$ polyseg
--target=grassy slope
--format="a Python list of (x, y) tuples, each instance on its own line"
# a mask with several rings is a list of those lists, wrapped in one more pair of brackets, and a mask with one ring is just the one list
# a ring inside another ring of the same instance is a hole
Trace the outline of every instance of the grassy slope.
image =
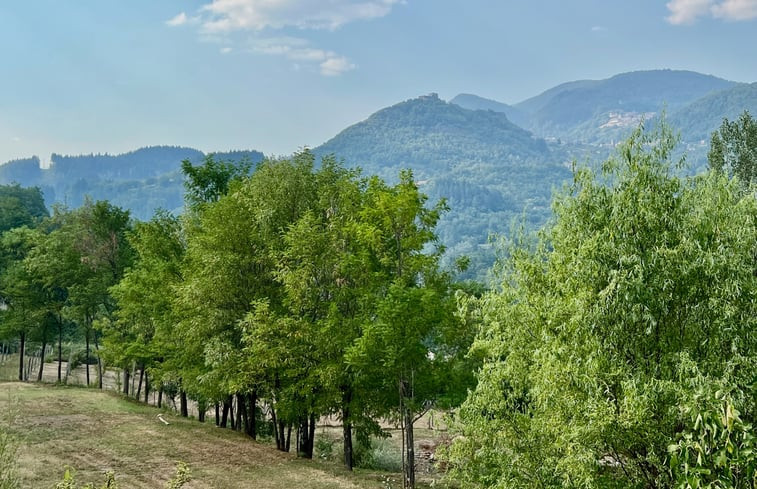
[(163, 416), (171, 423), (167, 427), (157, 419), (158, 410), (122, 398), (114, 394), (91, 389), (58, 387), (17, 383), (0, 383), (0, 411), (7, 412), (10, 405), (18, 414), (13, 430), (21, 439), (19, 466), (24, 488), (49, 488), (60, 479), (66, 465), (76, 468), (78, 481), (84, 482), (102, 482), (105, 470), (114, 470), (122, 488), (161, 488), (172, 475), (177, 461), (188, 462), (194, 478), (187, 488), (284, 488), (297, 487), (320, 488), (365, 488), (382, 487), (379, 476), (364, 472), (348, 473), (333, 465), (297, 459), (291, 455), (278, 452), (269, 445), (256, 443), (240, 434), (167, 413)]

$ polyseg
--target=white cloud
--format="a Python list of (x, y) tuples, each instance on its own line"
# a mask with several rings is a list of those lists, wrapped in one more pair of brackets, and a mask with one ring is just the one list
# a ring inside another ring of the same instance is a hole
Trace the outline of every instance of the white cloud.
[(682, 24), (691, 24), (701, 17), (711, 16), (717, 19), (722, 19), (732, 21), (743, 21), (757, 18), (757, 0), (671, 0), (666, 6), (672, 14), (666, 18), (671, 24), (677, 25)]
[(757, 0), (726, 0), (713, 6), (711, 10), (714, 17), (734, 21), (742, 21), (757, 18)]
[(666, 6), (672, 14), (666, 18), (669, 23), (676, 25), (693, 23), (696, 19), (708, 13), (711, 6), (712, 0), (671, 0)]
[(592, 32), (603, 32), (607, 31), (607, 28), (603, 26), (593, 26), (591, 29)]
[(311, 68), (326, 76), (336, 76), (355, 69), (356, 65), (343, 55), (310, 44), (308, 40), (297, 37), (275, 36), (275, 31), (333, 30), (352, 22), (379, 18), (388, 15), (396, 5), (403, 4), (407, 0), (206, 0), (205, 4), (197, 10), (197, 16), (189, 17), (183, 12), (165, 23), (170, 26), (189, 24), (199, 25), (199, 39), (206, 42), (216, 42), (220, 44), (219, 52), (224, 55), (230, 52), (235, 41), (240, 43), (244, 31), (252, 32), (253, 39), (247, 42), (247, 50), (254, 53), (280, 56), (296, 65), (296, 70)]
[(187, 15), (183, 12), (182, 12), (170, 19), (165, 22), (168, 25), (173, 27), (183, 25), (187, 23), (188, 19)]
[(227, 32), (239, 30), (254, 30), (258, 31), (268, 28), (278, 29), (289, 26), (305, 29), (334, 29), (353, 21), (374, 19), (388, 15), (395, 4), (402, 3), (403, 0), (330, 0), (326, 2), (319, 0), (214, 0), (200, 9), (204, 15), (202, 23), (203, 29), (208, 32)]
[(344, 57), (331, 57), (320, 63), (320, 71), (323, 76), (338, 76), (345, 72), (356, 69), (356, 65), (352, 64)]

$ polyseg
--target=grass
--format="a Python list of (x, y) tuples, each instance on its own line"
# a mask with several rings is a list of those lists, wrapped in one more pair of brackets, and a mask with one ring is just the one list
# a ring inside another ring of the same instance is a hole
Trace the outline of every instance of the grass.
[(61, 478), (67, 465), (76, 470), (77, 481), (102, 483), (106, 470), (113, 470), (121, 487), (136, 489), (163, 487), (172, 476), (178, 461), (189, 463), (194, 480), (185, 487), (189, 489), (289, 488), (293, 487), (322, 488), (386, 488), (386, 474), (358, 470), (353, 473), (346, 472), (338, 464), (298, 459), (292, 455), (279, 452), (269, 445), (255, 442), (241, 434), (164, 412), (163, 416), (171, 424), (165, 425), (156, 417), (160, 410), (124, 398), (115, 393), (83, 388), (12, 382), (0, 383), (0, 412), (15, 408), (19, 414), (12, 429), (20, 443), (17, 461), (22, 487), (35, 489), (52, 488)]

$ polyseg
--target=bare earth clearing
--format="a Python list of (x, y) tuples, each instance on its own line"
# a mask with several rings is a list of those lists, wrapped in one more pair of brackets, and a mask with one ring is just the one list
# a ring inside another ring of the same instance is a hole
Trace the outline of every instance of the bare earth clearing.
[[(60, 480), (66, 465), (74, 468), (80, 482), (102, 482), (104, 471), (114, 470), (121, 488), (161, 488), (172, 475), (177, 462), (182, 460), (190, 465), (194, 480), (186, 487), (194, 489), (271, 488), (372, 488), (387, 487), (386, 479), (396, 475), (358, 470), (352, 475), (333, 463), (299, 460), (292, 455), (278, 452), (269, 445), (254, 442), (242, 434), (176, 416), (171, 413), (125, 399), (114, 393), (90, 389), (10, 382), (0, 384), (0, 412), (14, 411), (17, 415), (11, 430), (21, 441), (18, 462), (24, 488), (42, 489), (51, 487)], [(170, 425), (162, 424), (156, 415), (161, 412)]]

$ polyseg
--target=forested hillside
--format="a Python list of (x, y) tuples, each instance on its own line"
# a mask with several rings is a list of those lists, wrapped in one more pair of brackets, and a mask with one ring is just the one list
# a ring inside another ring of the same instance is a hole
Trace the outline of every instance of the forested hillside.
[[(684, 144), (677, 151), (687, 151), (688, 171), (694, 173), (704, 171), (709, 137), (725, 117), (735, 118), (745, 108), (757, 112), (757, 84), (738, 84), (712, 76), (686, 71), (656, 70), (620, 74), (605, 80), (589, 80), (564, 83), (513, 106), (463, 93), (447, 103), (434, 94), (411, 99), (386, 108), (349, 127), (313, 150), (317, 156), (332, 154), (350, 167), (361, 167), (366, 174), (376, 174), (389, 180), (395, 179), (401, 169), (412, 168), (416, 179), (433, 201), (445, 197), (453, 210), (441, 218), (438, 232), (448, 251), (446, 262), (463, 253), (473, 260), (467, 276), (481, 278), (494, 258), (488, 242), (489, 233), (507, 233), (514, 221), (523, 221), (534, 230), (551, 216), (549, 201), (553, 190), (569, 181), (572, 162), (596, 164), (610, 153), (615, 143), (626, 137), (643, 120), (655, 122), (664, 107), (675, 131), (680, 131)], [(185, 159), (196, 164), (205, 156), (195, 149), (175, 147), (151, 147), (120, 155), (51, 156), (51, 168), (40, 169), (38, 157), (0, 164), (0, 183), (17, 183), (42, 187), (47, 204), (59, 203), (78, 208), (87, 194), (95, 200), (107, 199), (130, 210), (135, 218), (148, 219), (158, 207), (179, 213), (183, 207), (180, 162)], [(253, 164), (262, 160), (262, 154), (253, 150), (215, 154), (217, 161), (249, 159)]]
[(440, 238), (449, 248), (449, 257), (465, 253), (473, 259), (475, 271), (481, 272), (492, 262), (493, 252), (486, 246), (489, 233), (505, 233), (514, 219), (524, 217), (530, 226), (536, 227), (545, 222), (549, 214), (549, 202), (552, 189), (559, 186), (570, 176), (569, 159), (565, 148), (557, 145), (551, 147), (544, 141), (512, 123), (504, 114), (491, 111), (469, 110), (444, 101), (432, 94), (403, 102), (375, 113), (366, 120), (350, 127), (313, 151), (318, 155), (334, 154), (349, 166), (358, 166), (369, 174), (374, 173), (393, 180), (401, 168), (411, 168), (422, 189), (434, 200), (446, 198), (452, 210), (440, 220), (439, 229)]
[(757, 114), (757, 83), (750, 84), (740, 84), (728, 89), (713, 93), (696, 100), (676, 111), (672, 111), (670, 115), (670, 123), (681, 132), (683, 140), (688, 142), (709, 141), (711, 135), (720, 125), (725, 117), (735, 121), (744, 110), (748, 110), (752, 115)]
[[(13, 161), (0, 165), (0, 184), (17, 183), (24, 186), (37, 186), (42, 189), (48, 206), (58, 202), (74, 209), (83, 204), (86, 195), (95, 200), (109, 200), (131, 211), (132, 215), (141, 219), (148, 219), (158, 207), (179, 212), (183, 205), (183, 180), (180, 170), (181, 161), (186, 160), (195, 163), (201, 162), (205, 155), (196, 149), (170, 146), (158, 146), (143, 148), (119, 155), (97, 154), (72, 156), (52, 154), (49, 168), (40, 168), (39, 157)], [(255, 164), (263, 159), (262, 153), (255, 151), (233, 151), (214, 154), (218, 160), (240, 161), (246, 158)]]

